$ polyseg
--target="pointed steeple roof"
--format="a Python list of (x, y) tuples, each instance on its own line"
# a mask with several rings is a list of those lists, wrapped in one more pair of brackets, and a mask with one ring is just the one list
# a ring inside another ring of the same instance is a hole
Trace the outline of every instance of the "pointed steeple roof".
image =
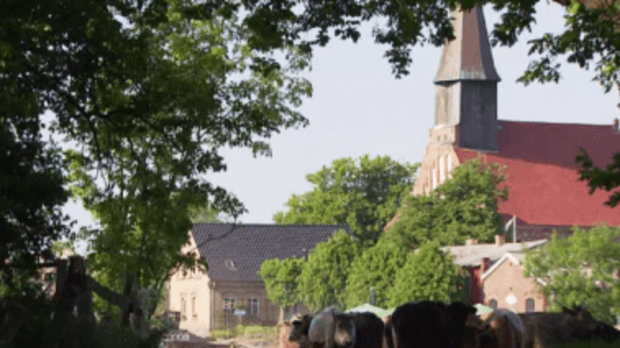
[(497, 82), (501, 80), (495, 68), (492, 55), (482, 8), (476, 7), (468, 12), (458, 11), (452, 12), (455, 19), (453, 23), (455, 39), (446, 43), (443, 50), (440, 67), (437, 75), (435, 79), (435, 83), (441, 82), (465, 80), (492, 81)]

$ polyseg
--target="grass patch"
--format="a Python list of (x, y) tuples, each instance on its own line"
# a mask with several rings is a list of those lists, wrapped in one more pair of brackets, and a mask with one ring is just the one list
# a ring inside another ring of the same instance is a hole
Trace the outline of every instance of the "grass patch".
[(261, 339), (263, 338), (268, 339), (273, 338), (277, 338), (277, 327), (265, 326), (241, 326), (241, 325), (234, 328), (227, 330), (216, 330), (211, 332), (211, 337), (215, 339), (238, 338), (247, 338), (252, 339), (256, 338)]
[(215, 339), (220, 339), (233, 338), (235, 337), (235, 333), (234, 330), (230, 329), (231, 330), (216, 330), (211, 332), (210, 336)]

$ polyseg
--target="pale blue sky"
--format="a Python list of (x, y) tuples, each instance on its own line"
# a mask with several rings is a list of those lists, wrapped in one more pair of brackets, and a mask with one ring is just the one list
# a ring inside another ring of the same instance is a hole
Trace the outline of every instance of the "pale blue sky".
[[(300, 194), (311, 189), (304, 176), (340, 157), (351, 157), (386, 155), (401, 161), (417, 162), (423, 159), (433, 118), (435, 101), (433, 79), (438, 69), (441, 49), (430, 46), (419, 47), (414, 50), (410, 75), (400, 80), (395, 79), (387, 60), (383, 58), (385, 47), (376, 45), (369, 34), (373, 25), (364, 26), (364, 35), (358, 44), (333, 40), (326, 48), (316, 49), (312, 64), (313, 70), (305, 75), (313, 83), (314, 96), (305, 102), (300, 111), (311, 121), (308, 127), (297, 130), (288, 130), (272, 138), (273, 157), (253, 158), (250, 150), (228, 149), (222, 151), (228, 164), (228, 172), (210, 175), (209, 180), (227, 189), (241, 199), (249, 211), (239, 219), (246, 223), (270, 223), (274, 214), (284, 208), (284, 204), (293, 193)], [(564, 9), (555, 3), (538, 3), (538, 23), (531, 34), (526, 33), (513, 48), (499, 47), (493, 49), (495, 65), (502, 80), (498, 88), (498, 119), (509, 120), (572, 123), (608, 124), (619, 115), (617, 91), (606, 94), (596, 82), (591, 82), (594, 72), (563, 64), (563, 78), (559, 84), (536, 84), (526, 87), (515, 82), (529, 63), (527, 40), (541, 36), (544, 32), (556, 32), (562, 29)], [(81, 225), (93, 223), (90, 214), (74, 203), (69, 203), (64, 210)], [(500, 17), (488, 6), (485, 11), (488, 30)]]

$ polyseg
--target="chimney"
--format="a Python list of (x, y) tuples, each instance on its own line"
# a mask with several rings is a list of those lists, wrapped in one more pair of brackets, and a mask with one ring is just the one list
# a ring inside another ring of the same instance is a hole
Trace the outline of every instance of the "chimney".
[(614, 130), (618, 131), (619, 129), (619, 122), (618, 118), (614, 118), (613, 121), (613, 126)]
[(478, 244), (478, 240), (476, 239), (467, 239), (465, 245), (469, 246), (470, 245), (474, 245)]
[(480, 278), (489, 268), (490, 262), (490, 258), (483, 258), (482, 260), (480, 274)]
[(501, 246), (505, 244), (505, 236), (501, 234), (497, 234), (496, 236), (495, 234), (495, 245), (497, 246)]

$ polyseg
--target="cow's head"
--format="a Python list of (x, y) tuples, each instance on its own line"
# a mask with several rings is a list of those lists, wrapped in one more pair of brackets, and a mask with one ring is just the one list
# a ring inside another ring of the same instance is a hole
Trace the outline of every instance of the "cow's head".
[(351, 317), (347, 314), (339, 313), (334, 316), (335, 322), (334, 342), (338, 347), (347, 348), (355, 346), (356, 336), (356, 328)]
[(302, 316), (298, 314), (293, 317), (290, 322), (291, 330), (290, 329), (289, 341), (294, 342), (299, 342), (303, 339), (307, 339), (308, 335), (308, 332), (312, 318), (310, 315), (304, 315)]
[(333, 348), (334, 344), (333, 340), (335, 328), (335, 314), (340, 313), (335, 306), (327, 308), (313, 316), (308, 332), (308, 340), (314, 345), (322, 344), (327, 348)]

